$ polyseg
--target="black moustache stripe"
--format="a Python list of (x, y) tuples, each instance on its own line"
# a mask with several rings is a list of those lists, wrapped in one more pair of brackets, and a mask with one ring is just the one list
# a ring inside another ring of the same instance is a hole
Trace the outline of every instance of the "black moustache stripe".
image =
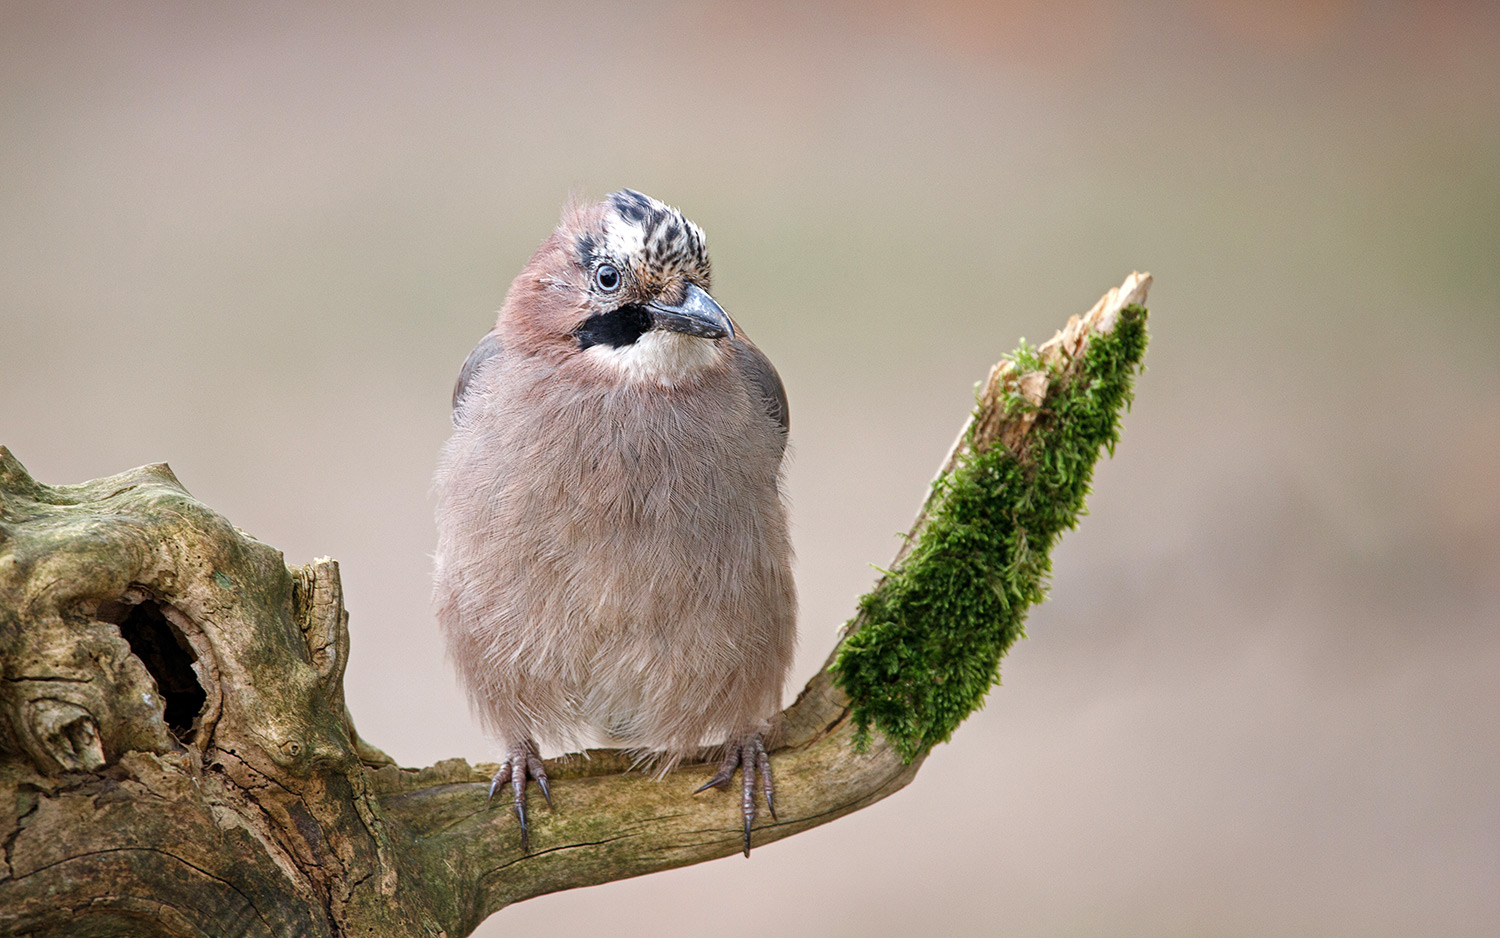
[(594, 315), (585, 320), (574, 332), (581, 350), (596, 345), (607, 345), (616, 349), (633, 344), (651, 327), (651, 317), (643, 306), (628, 304), (608, 312)]

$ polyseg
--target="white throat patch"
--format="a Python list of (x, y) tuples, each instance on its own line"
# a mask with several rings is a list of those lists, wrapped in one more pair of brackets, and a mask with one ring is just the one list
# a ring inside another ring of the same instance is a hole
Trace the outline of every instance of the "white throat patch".
[(651, 383), (668, 387), (681, 382), (717, 362), (721, 354), (719, 344), (712, 340), (653, 328), (642, 334), (634, 343), (618, 347), (600, 344), (583, 349), (583, 355), (604, 364), (630, 382)]

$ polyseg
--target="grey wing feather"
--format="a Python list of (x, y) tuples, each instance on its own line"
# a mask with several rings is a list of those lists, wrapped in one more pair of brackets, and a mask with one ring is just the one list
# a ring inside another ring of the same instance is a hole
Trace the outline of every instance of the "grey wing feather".
[(778, 423), (783, 433), (783, 442), (789, 430), (789, 405), (784, 385), (776, 370), (767, 357), (755, 346), (742, 338), (735, 338), (729, 343), (734, 350), (739, 370), (748, 383), (752, 393), (758, 395), (768, 415)]
[(483, 337), (469, 355), (463, 365), (455, 382), (452, 397), (452, 415), (455, 422), (458, 420), (460, 404), (468, 388), (485, 362), (504, 351), (499, 337), (492, 332)]

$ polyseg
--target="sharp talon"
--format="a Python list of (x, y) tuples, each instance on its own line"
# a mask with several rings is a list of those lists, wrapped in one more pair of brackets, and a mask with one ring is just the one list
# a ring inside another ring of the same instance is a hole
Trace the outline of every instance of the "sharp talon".
[(725, 788), (732, 779), (732, 772), (727, 774), (721, 771), (694, 792), (697, 794), (712, 788)]
[(710, 788), (721, 788), (727, 785), (732, 779), (735, 771), (741, 760), (741, 755), (739, 747), (731, 746), (727, 750), (719, 768), (710, 780), (694, 792), (695, 794), (703, 792)]
[(550, 794), (550, 788), (544, 765), (538, 756), (528, 754), (527, 761), (528, 768), (543, 794), (549, 808), (553, 808), (553, 803)]
[(695, 790), (694, 794), (698, 794), (711, 788), (723, 788), (728, 784), (733, 775), (724, 775), (720, 773), (717, 774), (702, 786)]
[(744, 857), (749, 858), (751, 851), (751, 829), (752, 817), (746, 814), (744, 821), (744, 846), (743, 853)]

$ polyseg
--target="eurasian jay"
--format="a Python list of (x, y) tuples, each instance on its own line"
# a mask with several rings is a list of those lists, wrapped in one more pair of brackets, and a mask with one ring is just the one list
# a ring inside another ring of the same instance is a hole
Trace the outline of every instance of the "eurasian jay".
[(591, 205), (572, 204), (510, 288), (495, 325), (464, 362), (453, 392), (453, 430), (436, 471), (435, 607), (453, 661), (482, 725), (502, 742), (505, 756), (489, 792), (509, 782), (525, 848), (527, 780), (534, 779), (550, 805), (550, 791), (538, 744), (570, 748), (594, 742), (627, 748), (662, 774), (705, 744), (724, 742), (724, 758), (705, 788), (725, 788), (741, 769), (744, 852), (749, 856), (757, 776), (768, 809), (775, 814), (767, 744), (794, 652), (796, 605), (787, 517), (779, 475), (788, 434), (787, 396), (775, 368), (710, 295), (710, 266), (702, 230), (674, 208), (627, 188)]

